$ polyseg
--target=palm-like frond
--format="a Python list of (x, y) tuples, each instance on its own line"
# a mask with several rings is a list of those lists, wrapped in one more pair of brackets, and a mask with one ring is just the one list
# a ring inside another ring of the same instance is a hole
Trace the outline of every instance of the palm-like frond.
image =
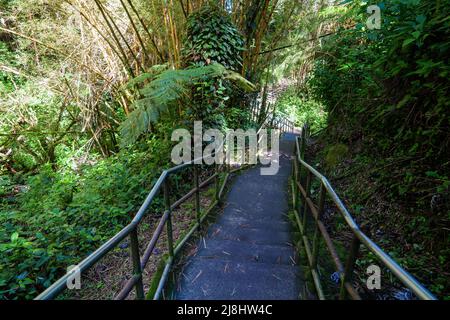
[(229, 70), (220, 64), (215, 63), (207, 66), (178, 70), (167, 70), (162, 72), (155, 76), (153, 72), (144, 74), (130, 81), (130, 85), (138, 85), (147, 81), (153, 79), (140, 90), (140, 92), (143, 98), (134, 103), (134, 110), (122, 124), (120, 130), (122, 137), (122, 145), (127, 145), (131, 144), (137, 140), (141, 134), (147, 131), (150, 123), (158, 121), (159, 117), (161, 113), (167, 111), (169, 107), (190, 93), (190, 87), (204, 77), (222, 77), (229, 80), (244, 90), (249, 91), (254, 90), (255, 86), (250, 82), (237, 73)]

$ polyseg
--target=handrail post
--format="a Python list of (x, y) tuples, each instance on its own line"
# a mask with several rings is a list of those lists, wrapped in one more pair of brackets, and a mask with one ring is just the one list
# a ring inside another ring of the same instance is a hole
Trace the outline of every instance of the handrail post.
[(198, 165), (196, 164), (194, 164), (194, 177), (195, 195), (195, 211), (198, 223), (200, 224), (201, 220), (201, 216), (200, 197), (199, 180)]
[(299, 161), (298, 160), (297, 156), (295, 160), (297, 164), (296, 182), (297, 191), (296, 198), (297, 207), (296, 208), (299, 215), (301, 214), (301, 206), (302, 204), (300, 200), (301, 194), (300, 189), (298, 185), (299, 183), (301, 186), (301, 181), (302, 163)]
[(219, 164), (216, 164), (215, 167), (215, 175), (216, 173), (215, 182), (215, 200), (219, 202), (220, 201), (219, 197), (220, 187), (220, 175)]
[(297, 207), (298, 198), (298, 194), (297, 177), (298, 168), (297, 157), (297, 148), (295, 148), (294, 152), (294, 156), (292, 169), (292, 173), (293, 193), (293, 207), (295, 211)]
[(306, 225), (308, 210), (308, 206), (307, 199), (308, 199), (310, 195), (311, 183), (311, 173), (308, 169), (307, 174), (307, 176), (305, 189), (306, 195), (304, 200), (303, 217), (302, 216), (303, 222), (302, 220), (303, 229), (305, 232), (306, 235)]
[(302, 173), (302, 164), (300, 160), (299, 162), (299, 158), (301, 159), (300, 149), (298, 148), (297, 147), (298, 144), (296, 142), (296, 154), (295, 159), (294, 159), (297, 164), (296, 182), (297, 190), (297, 201), (296, 199), (297, 205), (297, 210), (300, 215), (301, 211), (301, 204), (299, 200), (300, 194), (299, 189), (297, 183), (301, 185), (302, 185), (301, 177)]
[(318, 253), (319, 249), (319, 244), (321, 239), (319, 236), (319, 221), (320, 221), (324, 211), (325, 197), (326, 191), (324, 186), (322, 182), (321, 184), (319, 197), (318, 212), (317, 220), (315, 224), (315, 230), (313, 240), (312, 264), (312, 268), (315, 269), (317, 268)]
[[(304, 161), (305, 159), (306, 141), (306, 130), (304, 125), (302, 128), (300, 146), (300, 153), (299, 158)], [(302, 176), (301, 173), (301, 168), (300, 166), (300, 170), (299, 181), (301, 185)]]
[(301, 136), (301, 144), (300, 157), (303, 161), (305, 158), (306, 140), (306, 128), (307, 127), (303, 126)]
[(345, 285), (347, 282), (351, 282), (354, 268), (361, 243), (357, 236), (354, 233), (353, 237), (348, 257), (346, 263), (344, 274), (341, 277), (341, 282), (340, 295), (339, 299), (342, 300), (346, 299), (347, 293), (347, 291)]
[(142, 279), (142, 272), (140, 259), (139, 246), (137, 229), (137, 225), (130, 233), (130, 241), (131, 255), (133, 266), (133, 276), (138, 277), (138, 279), (135, 285), (136, 295), (136, 299), (144, 299), (144, 291)]
[(167, 238), (168, 244), (169, 256), (172, 257), (174, 256), (173, 235), (172, 230), (172, 216), (170, 200), (169, 187), (169, 178), (168, 176), (164, 182), (164, 196), (165, 210), (168, 211), (167, 226)]

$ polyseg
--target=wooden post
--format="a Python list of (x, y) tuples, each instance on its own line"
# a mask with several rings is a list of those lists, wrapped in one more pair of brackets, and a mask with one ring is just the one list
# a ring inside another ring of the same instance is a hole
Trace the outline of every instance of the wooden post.
[(307, 174), (306, 185), (305, 187), (306, 197), (304, 197), (303, 210), (303, 215), (302, 219), (303, 219), (302, 223), (303, 227), (303, 230), (305, 230), (305, 235), (306, 233), (306, 227), (308, 210), (307, 197), (308, 199), (310, 195), (311, 181), (311, 174), (308, 170)]
[(169, 187), (169, 179), (168, 176), (164, 182), (164, 194), (165, 210), (169, 212), (167, 220), (167, 238), (168, 244), (169, 256), (172, 257), (174, 256), (173, 235), (172, 230), (172, 217), (170, 200)]
[(315, 224), (315, 230), (313, 240), (312, 264), (312, 268), (316, 269), (317, 267), (317, 260), (319, 248), (320, 239), (322, 239), (318, 236), (320, 235), (320, 231), (318, 227), (318, 222), (320, 221), (324, 211), (325, 197), (326, 192), (323, 183), (321, 183), (319, 199), (317, 220)]
[(220, 175), (219, 164), (216, 164), (215, 167), (215, 171), (216, 175), (215, 180), (215, 200), (219, 202), (220, 201), (219, 197), (220, 187)]
[(138, 279), (135, 285), (136, 295), (136, 299), (140, 300), (144, 299), (144, 292), (142, 278), (142, 272), (140, 259), (139, 246), (138, 240), (137, 227), (135, 227), (130, 234), (130, 241), (131, 257), (133, 265), (133, 275), (138, 278)]
[(199, 180), (198, 165), (196, 164), (193, 165), (194, 173), (194, 177), (195, 197), (195, 212), (197, 220), (197, 221), (200, 225), (201, 216), (200, 197)]
[(346, 299), (347, 293), (347, 289), (346, 291), (345, 285), (348, 281), (349, 283), (352, 281), (352, 277), (354, 268), (361, 243), (360, 242), (360, 241), (355, 234), (353, 238), (350, 249), (349, 254), (347, 259), (344, 273), (341, 279), (340, 300), (342, 300)]

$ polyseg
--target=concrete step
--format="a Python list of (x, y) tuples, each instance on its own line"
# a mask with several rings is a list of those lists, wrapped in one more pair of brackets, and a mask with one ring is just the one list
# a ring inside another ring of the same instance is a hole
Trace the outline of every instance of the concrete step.
[(176, 289), (175, 298), (179, 300), (183, 300), (187, 299), (194, 300), (290, 300), (297, 299), (300, 292), (300, 286), (301, 278), (298, 266), (293, 266), (259, 263), (245, 262), (237, 262), (220, 259), (209, 260), (194, 258), (185, 266), (180, 275), (184, 279)]
[(287, 206), (283, 206), (279, 204), (270, 202), (266, 203), (262, 200), (261, 201), (251, 202), (244, 204), (238, 204), (231, 202), (227, 203), (224, 209), (224, 213), (226, 213), (226, 216), (230, 218), (242, 218), (253, 221), (262, 222), (260, 221), (273, 222), (288, 222), (287, 214), (289, 210)]
[(246, 228), (262, 229), (274, 231), (284, 231), (288, 232), (292, 231), (292, 226), (290, 222), (284, 221), (280, 219), (274, 219), (270, 220), (263, 218), (258, 219), (249, 215), (233, 215), (229, 214), (218, 218), (217, 224), (225, 227)]
[(284, 245), (292, 245), (292, 239), (291, 234), (287, 231), (273, 230), (267, 229), (245, 228), (239, 228), (231, 226), (213, 225), (208, 230), (207, 234), (206, 239), (212, 239), (231, 240), (251, 243), (252, 244)]
[(197, 259), (220, 259), (228, 261), (241, 262), (255, 262), (280, 265), (296, 265), (297, 261), (297, 255), (295, 250), (293, 247), (286, 245), (266, 245), (254, 244), (232, 240), (220, 240), (208, 239), (199, 243), (199, 249), (195, 257)]
[(224, 206), (215, 223), (209, 227), (204, 238), (199, 242), (196, 253), (188, 258), (186, 263), (178, 275), (174, 293), (175, 299), (208, 300), (293, 300), (298, 299), (304, 279), (301, 274), (300, 267), (296, 265), (296, 252), (292, 244), (292, 229), (287, 217), (288, 209), (288, 177), (291, 172), (291, 158), (294, 145), (292, 140), (283, 138), (280, 142), (280, 171), (274, 176), (262, 176), (258, 167), (247, 170), (237, 176), (224, 202)]

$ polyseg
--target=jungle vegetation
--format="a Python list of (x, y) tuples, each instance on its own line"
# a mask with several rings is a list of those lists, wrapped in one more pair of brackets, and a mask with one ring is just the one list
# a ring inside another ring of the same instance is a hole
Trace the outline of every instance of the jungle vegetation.
[[(449, 119), (450, 37), (449, 0), (330, 1), (326, 0), (150, 0), (0, 0), (0, 299), (32, 299), (64, 273), (67, 266), (78, 262), (129, 222), (162, 170), (170, 167), (171, 133), (176, 128), (189, 128), (194, 120), (201, 120), (208, 126), (222, 129), (258, 127), (251, 117), (249, 105), (259, 95), (263, 114), (271, 110), (288, 116), (300, 126), (308, 122), (315, 136), (310, 158), (336, 185), (359, 221), (370, 224), (375, 239), (407, 269), (412, 272), (440, 298), (450, 298)], [(367, 7), (374, 4), (381, 8), (381, 29), (367, 28)], [(177, 189), (186, 190), (186, 177), (178, 176)]]

